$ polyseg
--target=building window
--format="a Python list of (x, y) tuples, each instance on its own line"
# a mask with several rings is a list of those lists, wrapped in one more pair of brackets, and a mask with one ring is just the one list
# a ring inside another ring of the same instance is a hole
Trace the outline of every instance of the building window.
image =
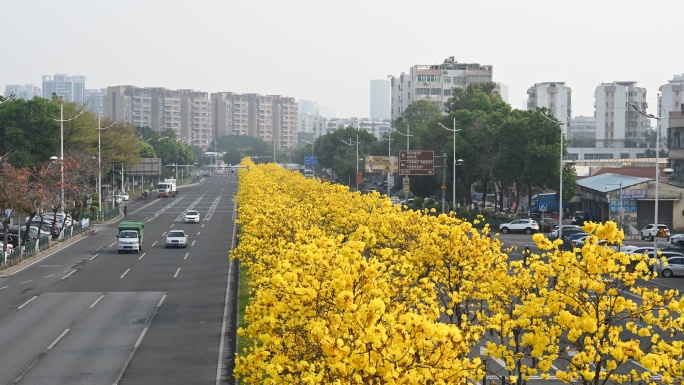
[(421, 82), (434, 83), (442, 82), (442, 79), (440, 75), (417, 75), (417, 82)]

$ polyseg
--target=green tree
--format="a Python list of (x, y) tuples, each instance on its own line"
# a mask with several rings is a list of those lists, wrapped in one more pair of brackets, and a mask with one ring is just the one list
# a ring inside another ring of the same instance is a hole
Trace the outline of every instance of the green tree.
[(336, 176), (342, 182), (347, 182), (351, 185), (355, 185), (355, 175), (357, 168), (355, 160), (357, 153), (357, 146), (356, 142), (358, 141), (358, 170), (362, 172), (364, 165), (365, 156), (369, 154), (377, 140), (373, 135), (364, 130), (359, 130), (349, 127), (338, 129), (318, 138), (315, 143), (315, 152), (318, 157), (318, 161), (320, 166), (332, 169)]
[[(412, 103), (403, 111), (400, 118), (396, 119), (393, 123), (394, 129), (402, 133), (409, 135), (409, 144), (411, 149), (428, 149), (420, 146), (425, 147), (426, 143), (421, 143), (422, 132), (429, 126), (431, 122), (434, 122), (442, 116), (442, 112), (439, 107), (434, 106), (425, 100), (420, 100)], [(397, 139), (397, 143), (393, 144), (397, 152), (401, 150), (406, 150), (406, 136), (395, 135), (393, 139)]]
[(0, 153), (9, 153), (9, 161), (17, 165), (30, 166), (35, 166), (52, 156), (60, 156), (60, 125), (54, 119), (59, 117), (59, 106), (51, 101), (41, 98), (35, 98), (31, 100), (18, 99), (5, 102), (0, 109)]

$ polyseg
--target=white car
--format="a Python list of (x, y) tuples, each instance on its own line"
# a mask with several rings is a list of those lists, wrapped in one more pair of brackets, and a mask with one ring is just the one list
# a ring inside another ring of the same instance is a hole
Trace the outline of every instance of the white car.
[(647, 239), (653, 241), (658, 232), (662, 230), (662, 231), (669, 240), (670, 235), (670, 231), (666, 224), (658, 224), (657, 226), (654, 224), (649, 224), (640, 231), (640, 235), (642, 240)]
[(182, 230), (172, 230), (167, 233), (166, 237), (165, 246), (166, 248), (173, 247), (181, 247), (186, 248), (188, 244), (188, 235)]
[(129, 194), (124, 192), (125, 193), (120, 193), (119, 196), (122, 201), (129, 201), (130, 197), (129, 198)]
[(184, 222), (187, 223), (199, 223), (200, 221), (200, 215), (198, 211), (194, 210), (188, 210), (185, 214), (184, 218)]
[(670, 243), (676, 246), (683, 247), (684, 247), (684, 234), (675, 234), (670, 237)]
[(539, 227), (538, 223), (534, 220), (530, 219), (520, 219), (507, 223), (501, 224), (499, 227), (500, 231), (505, 234), (511, 232), (524, 232), (528, 234), (539, 232)]

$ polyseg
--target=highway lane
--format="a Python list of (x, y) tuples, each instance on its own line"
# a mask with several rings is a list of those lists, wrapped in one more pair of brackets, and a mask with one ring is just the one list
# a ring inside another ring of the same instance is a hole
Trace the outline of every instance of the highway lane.
[[(236, 177), (230, 174), (206, 179), (198, 186), (181, 189), (178, 198), (153, 199), (129, 203), (128, 219), (145, 220), (145, 243), (141, 254), (116, 254), (116, 224), (98, 227), (96, 232), (46, 257), (42, 256), (31, 265), (12, 275), (0, 279), (0, 383), (35, 384), (143, 384), (158, 383), (173, 384), (216, 383), (217, 363), (226, 293), (228, 266), (228, 251), (231, 244), (234, 204), (232, 199), (237, 183)], [(190, 246), (186, 249), (164, 249), (164, 234), (173, 228), (182, 228), (190, 234)], [(182, 214), (191, 207), (203, 214), (200, 224), (182, 224)]]

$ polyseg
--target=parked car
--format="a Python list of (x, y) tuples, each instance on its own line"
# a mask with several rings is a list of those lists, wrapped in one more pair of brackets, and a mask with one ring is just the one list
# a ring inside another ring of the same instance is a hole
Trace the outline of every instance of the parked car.
[(182, 230), (172, 230), (167, 233), (165, 243), (165, 248), (174, 247), (182, 247), (186, 248), (188, 244), (188, 235)]
[[(57, 218), (56, 223), (60, 225), (61, 227), (63, 220), (64, 222), (64, 227), (68, 227), (72, 225), (73, 219), (72, 221), (72, 216), (69, 214), (65, 215), (62, 211), (57, 213)], [(50, 212), (51, 213), (46, 213), (42, 216), (45, 222), (46, 221), (51, 222), (53, 221), (55, 217), (54, 213)]]
[[(567, 237), (573, 234), (581, 233), (585, 233), (585, 232), (581, 227), (570, 225), (563, 225), (561, 234), (563, 238), (567, 239)], [(549, 240), (553, 240), (557, 239), (559, 235), (558, 233), (558, 229), (554, 229), (549, 235), (548, 238)]]
[(31, 226), (33, 226), (39, 228), (41, 235), (41, 236), (46, 235), (51, 235), (55, 233), (59, 233), (59, 225), (57, 225), (53, 227), (53, 225), (52, 221), (50, 221), (44, 220), (41, 224), (40, 218), (34, 218), (31, 222)]
[(122, 201), (129, 201), (130, 198), (128, 193), (123, 192), (119, 194), (119, 198), (120, 197)]
[(666, 224), (658, 224), (656, 228), (655, 224), (649, 224), (640, 231), (641, 240), (648, 239), (653, 242), (655, 235), (662, 230), (669, 240), (670, 235), (670, 231)]
[(575, 233), (568, 236), (568, 240), (576, 247), (582, 247), (584, 244), (585, 240), (590, 234), (583, 232), (579, 233)]
[[(10, 234), (18, 235), (21, 234), (22, 239), (26, 230), (26, 224), (22, 225), (10, 225), (9, 230)], [(40, 232), (37, 227), (29, 226), (27, 241), (35, 240), (40, 237)]]
[[(9, 248), (9, 246), (16, 247), (14, 248), (19, 247), (20, 241), (18, 236), (14, 235), (10, 232), (9, 234), (8, 232), (8, 237), (7, 242)], [(0, 242), (4, 242), (4, 236), (5, 236), (4, 232), (0, 227)]]
[(198, 211), (194, 210), (188, 210), (185, 214), (184, 218), (184, 222), (187, 223), (199, 223), (200, 221), (200, 215)]
[(505, 234), (511, 232), (523, 232), (527, 234), (535, 233), (539, 231), (539, 227), (538, 223), (534, 220), (530, 219), (520, 219), (507, 223), (501, 224), (499, 227), (500, 231)]

